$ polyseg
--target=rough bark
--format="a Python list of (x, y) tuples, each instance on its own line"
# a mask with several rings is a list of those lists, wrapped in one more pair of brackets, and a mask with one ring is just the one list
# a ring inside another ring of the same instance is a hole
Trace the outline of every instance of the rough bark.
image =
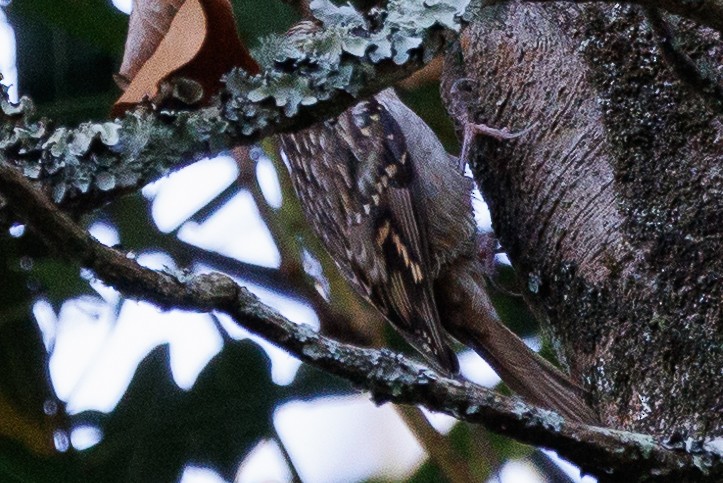
[(673, 36), (665, 50), (639, 7), (559, 4), (538, 5), (514, 2), (476, 11), (472, 22), (462, 31), (458, 48), (448, 54), (443, 91), (448, 106), (458, 122), (469, 120), (517, 130), (533, 125), (529, 133), (514, 141), (475, 139), (470, 160), (476, 180), (490, 206), (495, 230), (527, 289), (525, 295), (545, 324), (559, 356), (575, 378), (591, 391), (593, 403), (608, 426), (669, 438), (671, 444), (720, 437), (723, 432), (723, 302), (723, 227), (723, 125), (719, 101), (713, 93), (721, 82), (707, 79), (723, 66), (723, 45), (717, 32), (671, 17)]

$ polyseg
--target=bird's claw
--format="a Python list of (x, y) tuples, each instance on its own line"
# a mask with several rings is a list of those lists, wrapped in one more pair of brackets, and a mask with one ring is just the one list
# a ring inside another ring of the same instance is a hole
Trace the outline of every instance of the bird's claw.
[(482, 135), (502, 141), (518, 138), (530, 132), (536, 126), (536, 122), (521, 131), (512, 132), (507, 128), (498, 129), (491, 127), (481, 123), (478, 124), (469, 122), (465, 125), (462, 149), (459, 158), (459, 168), (462, 173), (468, 160), (469, 151), (474, 137), (478, 135)]

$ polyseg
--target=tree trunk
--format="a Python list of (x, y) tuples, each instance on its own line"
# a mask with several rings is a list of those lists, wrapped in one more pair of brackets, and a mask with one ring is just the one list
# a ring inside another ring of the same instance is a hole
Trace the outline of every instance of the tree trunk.
[[(525, 296), (542, 321), (562, 362), (591, 395), (591, 401), (608, 426), (671, 438), (671, 442), (722, 436), (723, 430), (723, 122), (719, 84), (704, 77), (719, 75), (723, 59), (723, 45), (717, 33), (670, 16), (654, 30), (640, 7), (577, 5), (566, 3), (532, 4), (513, 2), (479, 10), (462, 33), (458, 48), (448, 54), (443, 90), (447, 106), (460, 124), (466, 119), (514, 131), (532, 127), (523, 137), (509, 141), (476, 138), (468, 161), (490, 207), (495, 231), (525, 286)], [(666, 21), (674, 25), (672, 41), (666, 45), (658, 43)]]

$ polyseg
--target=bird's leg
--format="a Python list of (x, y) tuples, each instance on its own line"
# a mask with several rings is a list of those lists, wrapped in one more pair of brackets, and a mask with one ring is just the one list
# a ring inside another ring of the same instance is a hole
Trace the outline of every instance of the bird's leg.
[(512, 297), (521, 297), (521, 294), (512, 291), (500, 285), (497, 281), (498, 269), (499, 263), (496, 259), (496, 254), (505, 252), (500, 248), (498, 248), (498, 241), (492, 232), (486, 232), (478, 231), (476, 234), (477, 257), (484, 275), (490, 286), (500, 293)]
[(497, 240), (493, 233), (488, 231), (478, 231), (476, 234), (476, 242), (478, 259), (480, 262), (486, 277), (491, 278), (495, 275), (496, 269), (496, 263), (495, 259), (497, 243)]
[(534, 125), (528, 127), (518, 132), (510, 132), (508, 128), (497, 129), (486, 125), (487, 124), (475, 124), (471, 123), (467, 125), (467, 127), (473, 135), (482, 135), (495, 138), (500, 141), (512, 139), (523, 136), (531, 130)]
[(464, 173), (465, 166), (468, 160), (469, 151), (476, 136), (481, 135), (494, 138), (499, 141), (503, 141), (513, 139), (525, 135), (533, 128), (535, 123), (527, 128), (517, 132), (512, 132), (507, 128), (497, 129), (482, 123), (476, 123), (472, 121), (473, 116), (469, 109), (475, 100), (475, 81), (469, 78), (460, 78), (455, 81), (450, 90), (450, 94), (451, 100), (448, 106), (449, 113), (452, 118), (457, 120), (464, 126), (462, 147), (460, 155), (458, 159), (460, 172)]
[(464, 127), (463, 142), (461, 152), (459, 158), (459, 168), (460, 172), (464, 172), (465, 166), (468, 161), (469, 152), (471, 145), (475, 138), (479, 135), (491, 137), (499, 141), (511, 140), (522, 136), (528, 133), (536, 125), (534, 124), (518, 132), (512, 132), (507, 128), (498, 129), (485, 125), (487, 124), (467, 122)]

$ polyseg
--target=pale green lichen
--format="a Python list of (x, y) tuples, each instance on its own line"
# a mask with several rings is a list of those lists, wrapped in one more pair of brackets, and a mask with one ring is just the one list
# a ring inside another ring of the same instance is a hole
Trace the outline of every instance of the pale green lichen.
[[(371, 21), (349, 6), (338, 7), (327, 0), (313, 0), (310, 5), (313, 14), (323, 27), (312, 32), (301, 30), (284, 37), (276, 36), (264, 38), (253, 54), (265, 70), (264, 74), (251, 78), (244, 71), (236, 70), (227, 77), (227, 87), (236, 100), (227, 112), (234, 120), (263, 115), (257, 104), (270, 98), (277, 107), (284, 107), (285, 116), (294, 116), (300, 107), (330, 98), (333, 92), (340, 90), (356, 95), (374, 71), (358, 61), (365, 58), (373, 64), (388, 60), (400, 65), (405, 64), (416, 49), (427, 60), (433, 52), (424, 50), (424, 41), (431, 35), (432, 27), (459, 30), (459, 18), (468, 4), (468, 0), (440, 0), (424, 2), (393, 0), (388, 3), (386, 10), (372, 10), (371, 17), (384, 19), (379, 28), (373, 27)], [(285, 72), (284, 66), (293, 67), (293, 73)], [(275, 110), (267, 113), (273, 117), (279, 114)], [(250, 106), (244, 101), (249, 101), (255, 106)]]
[[(4, 116), (0, 116), (0, 119), (5, 116), (9, 117), (18, 117), (30, 114), (34, 112), (34, 106), (31, 100), (25, 97), (21, 99), (19, 103), (12, 103), (9, 99), (9, 86), (0, 83), (0, 111)], [(4, 79), (0, 72), (0, 80)]]
[[(617, 440), (628, 443), (637, 449), (643, 459), (649, 459), (653, 451), (662, 447), (653, 437), (649, 435), (624, 431), (616, 430), (609, 428), (596, 427), (591, 429), (605, 435), (614, 437)], [(626, 451), (621, 446), (620, 451)]]
[(518, 416), (520, 420), (525, 421), (526, 426), (542, 426), (543, 428), (551, 430), (558, 433), (562, 428), (566, 420), (562, 416), (555, 412), (539, 408), (533, 408), (521, 401), (515, 401), (512, 412)]
[(472, 416), (477, 414), (480, 412), (481, 408), (479, 405), (475, 404), (471, 404), (464, 411), (467, 416)]

